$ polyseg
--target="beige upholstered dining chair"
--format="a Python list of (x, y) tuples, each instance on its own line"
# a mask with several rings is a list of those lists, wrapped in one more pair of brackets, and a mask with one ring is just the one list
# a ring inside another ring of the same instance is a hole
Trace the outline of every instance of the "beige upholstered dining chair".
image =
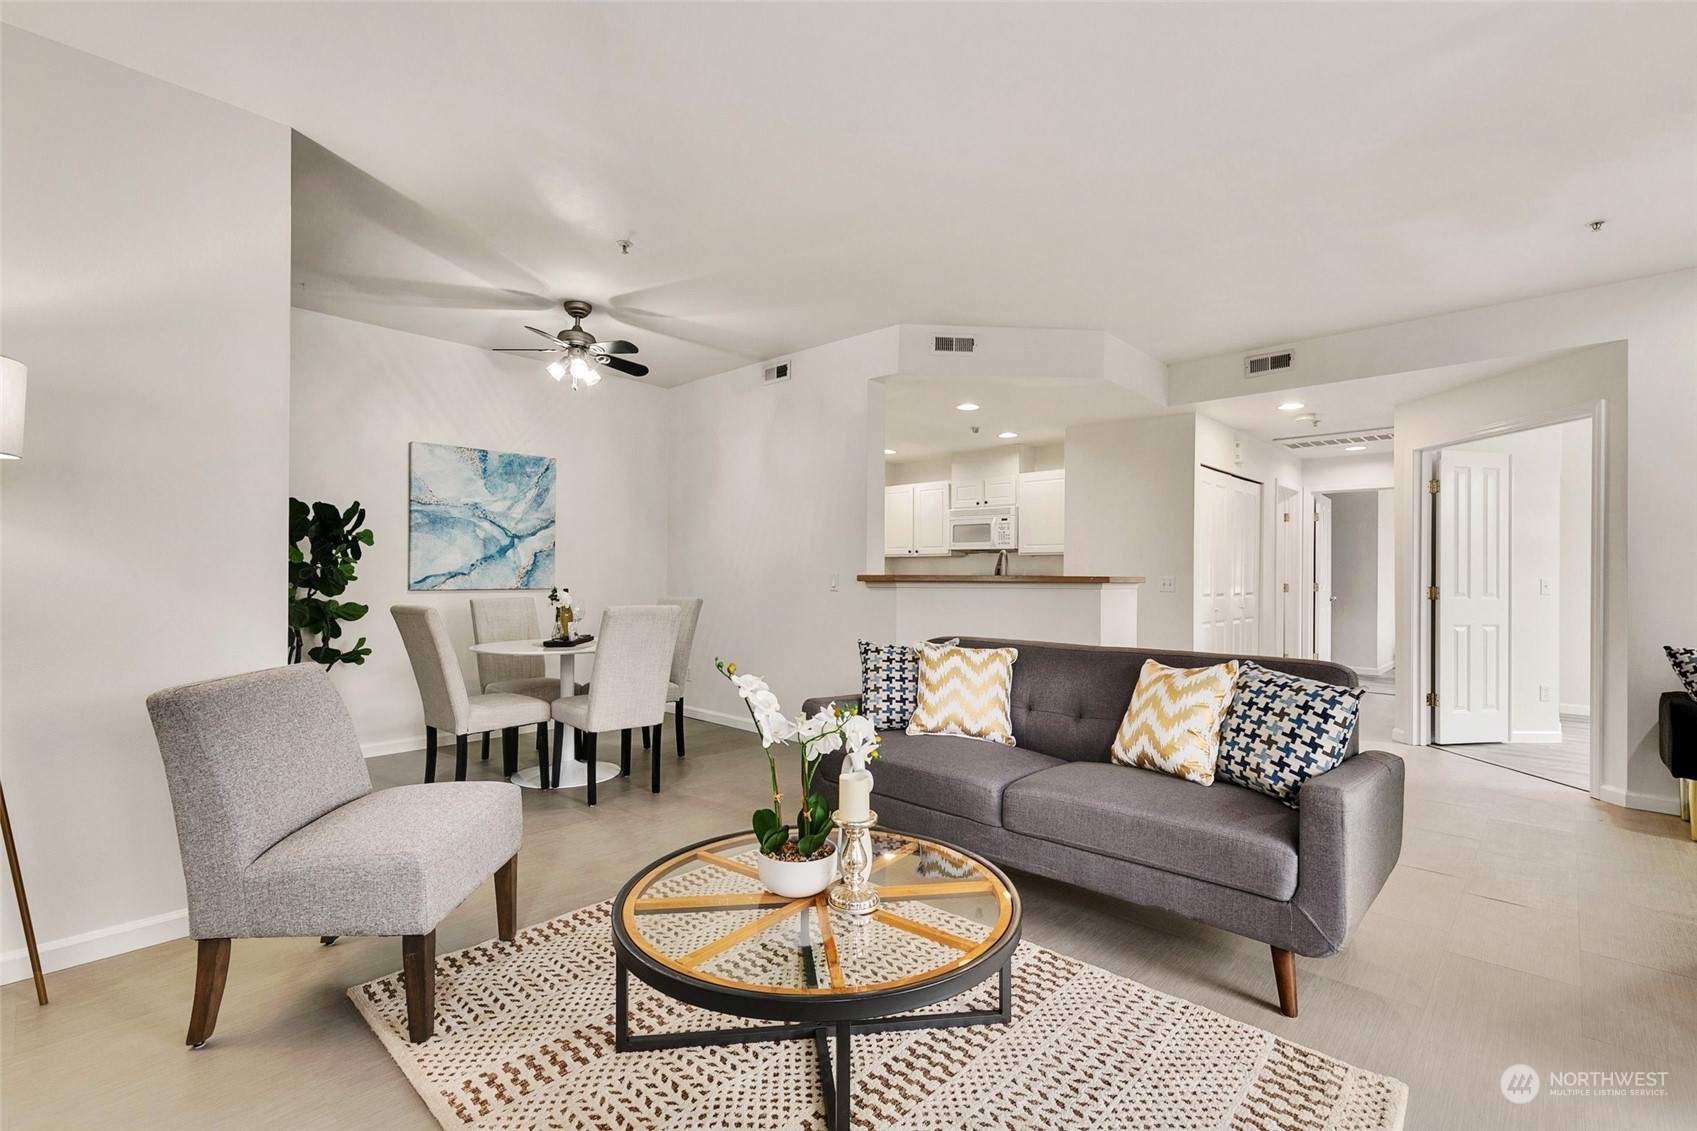
[[(603, 613), (597, 645), (593, 680), (585, 693), (559, 699), (551, 705), (554, 721), (573, 728), (588, 765), (588, 805), (596, 805), (596, 734), (616, 730), (624, 731), (622, 753), (625, 774), (629, 772), (630, 731), (634, 728), (652, 727), (655, 738), (651, 755), (651, 790), (660, 791), (660, 734), (666, 711), (666, 690), (680, 613), (675, 605), (611, 606)], [(555, 727), (554, 780), (558, 780), (562, 767), (563, 729)]]
[[(455, 781), (465, 781), (469, 734), (499, 730), (503, 733), (504, 775), (517, 773), (518, 728), (548, 722), (551, 705), (529, 695), (501, 692), (468, 695), (459, 663), (439, 612), (434, 607), (397, 605), (391, 609), (412, 666), (421, 697), (426, 725), (426, 783), (435, 781), (438, 731), (446, 731), (456, 739)], [(548, 771), (546, 753), (539, 755), (545, 786)]]
[[(483, 693), (507, 693), (527, 695), (549, 703), (560, 696), (561, 686), (559, 679), (546, 675), (546, 664), (542, 658), (475, 653), (480, 688)], [(539, 625), (535, 600), (525, 597), (473, 598), (470, 602), (474, 643), (541, 639), (544, 634)], [(545, 721), (537, 729), (537, 748), (539, 755), (546, 755), (548, 725)], [(490, 731), (482, 734), (482, 757), (488, 759)]]
[[(689, 660), (703, 604), (703, 598), (660, 597), (659, 604), (677, 606), (680, 610), (679, 627), (673, 653), (667, 691), (667, 701), (673, 705), (677, 756), (685, 757), (684, 715), (684, 699), (689, 670)], [(649, 733), (645, 730), (644, 741), (646, 747)]]
[(405, 786), (373, 792), (351, 717), (323, 669), (299, 664), (159, 691), (146, 700), (169, 782), (187, 890), (190, 935), (198, 941), (197, 974), (187, 1044), (199, 1048), (214, 1032), (234, 938), (318, 936), (327, 946), (339, 936), (401, 936), (409, 1035), (417, 1043), (433, 1035), (435, 928), (493, 873), (499, 937), (514, 939), (517, 855), (523, 831), (519, 788), (503, 781)]

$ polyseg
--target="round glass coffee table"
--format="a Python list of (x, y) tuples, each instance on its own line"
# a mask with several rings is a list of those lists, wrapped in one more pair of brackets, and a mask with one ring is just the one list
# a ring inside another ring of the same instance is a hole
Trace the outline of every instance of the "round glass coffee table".
[[(848, 915), (829, 906), (826, 894), (798, 899), (770, 895), (758, 883), (756, 839), (748, 833), (706, 840), (658, 859), (623, 887), (611, 911), (616, 960), (616, 1047), (620, 1052), (796, 1039), (814, 1041), (828, 1128), (849, 1128), (850, 1044), (853, 1033), (1003, 1023), (1011, 1020), (1011, 968), (1020, 933), (1020, 902), (1013, 885), (997, 867), (959, 848), (900, 834), (873, 830), (873, 875), (883, 906), (867, 916)], [(632, 975), (678, 1001), (723, 1014), (782, 1022), (772, 1025), (651, 1034), (630, 1033), (628, 979)], [(999, 973), (999, 1008), (911, 1014), (975, 986)]]

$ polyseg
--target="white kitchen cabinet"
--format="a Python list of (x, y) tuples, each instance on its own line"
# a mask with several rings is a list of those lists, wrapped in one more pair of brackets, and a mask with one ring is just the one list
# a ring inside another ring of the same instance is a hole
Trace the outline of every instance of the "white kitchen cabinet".
[(1064, 554), (1065, 506), (1065, 471), (1058, 469), (1019, 474), (1017, 483), (1019, 552), (1023, 554)]
[(980, 506), (1011, 506), (1017, 503), (1017, 477), (1012, 475), (955, 481), (951, 485), (951, 506), (956, 509)]
[(982, 480), (955, 482), (951, 485), (952, 507), (957, 509), (982, 505), (984, 501), (984, 484)]
[(947, 514), (949, 503), (949, 485), (946, 481), (886, 486), (885, 505), (885, 556), (944, 556), (949, 555)]

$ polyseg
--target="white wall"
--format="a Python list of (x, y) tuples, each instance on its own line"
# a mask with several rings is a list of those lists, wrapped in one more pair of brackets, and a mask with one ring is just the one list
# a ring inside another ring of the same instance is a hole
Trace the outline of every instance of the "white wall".
[(1332, 582), (1334, 598), (1332, 613), (1332, 659), (1362, 671), (1375, 671), (1378, 666), (1379, 582), (1379, 493), (1369, 492), (1339, 492), (1330, 496), (1332, 503)]
[[(1456, 450), (1491, 452), (1509, 455), (1510, 583), (1509, 635), (1510, 701), (1510, 742), (1560, 742), (1559, 691), (1562, 647), (1560, 642), (1561, 532), (1562, 427), (1556, 426), (1518, 432), (1456, 446)], [(1548, 688), (1547, 697), (1541, 697), (1540, 688)]]
[[(1139, 593), (1138, 639), (1141, 645), (1190, 649), (1194, 636), (1193, 522), (1196, 456), (1196, 428), (1191, 413), (1077, 426), (1067, 429), (1065, 455), (1067, 474), (1066, 559), (1068, 573), (1083, 575), (1144, 576), (1148, 580)], [(1176, 579), (1173, 593), (1160, 592), (1159, 578), (1164, 575)]]
[[(1686, 270), (1291, 343), (1300, 360), (1298, 368), (1259, 387), (1268, 392), (1370, 376), (1607, 343), (1623, 343), (1618, 386), (1601, 373), (1547, 388), (1535, 383), (1492, 385), (1484, 397), (1467, 398), (1467, 416), (1442, 421), (1439, 443), (1456, 438), (1450, 425), (1486, 426), (1577, 401), (1589, 402), (1604, 385), (1614, 390), (1606, 443), (1609, 501), (1615, 524), (1605, 533), (1609, 551), (1607, 662), (1595, 675), (1601, 686), (1592, 703), (1593, 727), (1604, 743), (1598, 797), (1618, 804), (1677, 812), (1678, 796), (1656, 750), (1658, 697), (1675, 684), (1659, 646), (1666, 639), (1697, 639), (1697, 588), (1690, 584), (1690, 562), (1697, 559), (1697, 447), (1691, 440), (1697, 404), (1697, 269)], [(1172, 398), (1188, 402), (1232, 395), (1242, 384), (1242, 354), (1232, 353), (1170, 366)], [(1399, 561), (1410, 564), (1418, 518), (1416, 500), (1403, 494), (1419, 474), (1408, 460), (1398, 414)], [(1406, 672), (1410, 630), (1419, 620), (1414, 581), (1398, 573), (1399, 624), (1404, 626), (1399, 665)], [(1399, 733), (1415, 731), (1418, 710), (1409, 680), (1403, 680), (1396, 709)], [(1628, 414), (1627, 396), (1646, 410)], [(1629, 513), (1650, 519), (1627, 522)]]
[(1591, 473), (1592, 446), (1590, 422), (1578, 421), (1562, 425), (1560, 586), (1559, 590), (1561, 657), (1559, 683), (1562, 714), (1589, 715), (1590, 709), (1591, 622), (1591, 540), (1592, 496)]
[[(290, 257), (290, 133), (285, 127), (8, 26), (0, 46), (0, 127), (5, 147), (0, 199), (4, 249), (0, 335), (6, 353), (30, 367), (27, 458), (0, 471), (4, 502), (0, 751), (9, 808), (45, 963), (50, 970), (185, 934), (185, 897), (171, 806), (143, 699), (158, 688), (276, 664), (284, 644)], [(10, 885), (5, 884), (4, 978), (28, 977)]]
[[(376, 542), (365, 554), (347, 598), (371, 605), (369, 616), (347, 628), (368, 637), (373, 653), (362, 666), (333, 669), (368, 755), (420, 749), (424, 725), (415, 680), (389, 610), (396, 603), (439, 607), (456, 642), (471, 691), (477, 688), (469, 609), (470, 590), (412, 592), (407, 589), (408, 444), (421, 441), (551, 456), (557, 461), (557, 580), (584, 602), (591, 631), (607, 604), (650, 603), (667, 590), (667, 457), (662, 449), (667, 419), (667, 391), (613, 376), (591, 390), (572, 392), (532, 361), (298, 309), (292, 317), (293, 362), (289, 489), (297, 498), (365, 505)], [(528, 592), (538, 603), (540, 621), (546, 622), (545, 592)]]

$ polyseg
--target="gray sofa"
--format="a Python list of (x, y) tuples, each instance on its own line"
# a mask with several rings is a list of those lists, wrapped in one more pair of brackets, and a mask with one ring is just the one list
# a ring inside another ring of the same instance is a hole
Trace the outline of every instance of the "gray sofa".
[[(966, 647), (1018, 647), (1011, 690), (1014, 748), (974, 739), (885, 731), (875, 774), (874, 807), (883, 826), (960, 845), (1005, 866), (1144, 905), (1160, 907), (1271, 945), (1282, 1012), (1297, 1015), (1293, 953), (1316, 958), (1337, 953), (1383, 885), (1400, 855), (1405, 770), (1401, 759), (1384, 751), (1360, 751), (1353, 735), (1347, 761), (1302, 786), (1300, 810), (1227, 781), (1205, 786), (1157, 772), (1112, 764), (1109, 751), (1145, 659), (1191, 668), (1232, 658), (1200, 653), (964, 638)], [(1358, 684), (1353, 670), (1325, 661), (1255, 657), (1265, 667), (1350, 687)], [(840, 753), (820, 767), (827, 801), (835, 803)], [(810, 699), (804, 708), (809, 714), (827, 702), (857, 703), (858, 694)]]

